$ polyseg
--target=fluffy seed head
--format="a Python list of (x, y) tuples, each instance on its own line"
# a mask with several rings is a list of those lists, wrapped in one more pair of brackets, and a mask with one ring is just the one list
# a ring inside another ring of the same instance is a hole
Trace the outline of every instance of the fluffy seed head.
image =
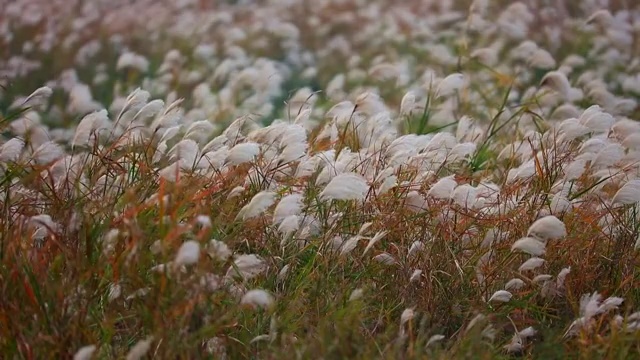
[(24, 140), (17, 138), (13, 138), (4, 143), (0, 148), (0, 162), (16, 161), (22, 152), (23, 148), (24, 148), (25, 144)]
[(260, 289), (254, 289), (249, 291), (244, 294), (241, 300), (241, 305), (247, 305), (255, 309), (268, 309), (272, 308), (274, 304), (274, 300), (273, 296), (264, 290)]
[(423, 271), (419, 269), (417, 269), (413, 271), (410, 277), (409, 281), (412, 283), (420, 279), (421, 276)]
[(90, 113), (84, 116), (76, 128), (75, 134), (71, 142), (72, 146), (82, 146), (87, 145), (90, 141), (95, 139), (100, 130), (104, 129), (108, 126), (110, 119), (109, 121), (107, 110), (102, 110)]
[(386, 236), (388, 232), (386, 231), (380, 231), (374, 235), (369, 241), (363, 253), (363, 255), (367, 253), (376, 243)]
[(53, 92), (51, 88), (47, 86), (45, 86), (37, 89), (27, 97), (22, 106), (30, 106), (39, 105), (46, 101), (51, 96)]
[(396, 263), (396, 262), (395, 258), (391, 255), (385, 252), (375, 256), (373, 259), (376, 261), (381, 263), (385, 265), (392, 265)]
[(409, 321), (413, 319), (415, 317), (415, 313), (413, 309), (411, 308), (406, 308), (401, 315), (401, 319), (400, 324), (401, 327)]
[(415, 105), (415, 95), (413, 92), (409, 91), (403, 97), (401, 101), (400, 112), (401, 115), (409, 115), (412, 111)]
[(506, 283), (504, 287), (505, 290), (520, 290), (525, 284), (523, 280), (517, 278), (513, 278)]
[(200, 255), (200, 247), (198, 242), (192, 240), (188, 240), (182, 244), (174, 261), (175, 266), (188, 265), (192, 265), (197, 263), (199, 259)]
[(532, 257), (526, 261), (520, 266), (518, 270), (521, 272), (527, 271), (529, 270), (533, 270), (541, 266), (545, 263), (545, 260), (537, 257)]
[(566, 236), (566, 228), (563, 222), (553, 215), (549, 215), (539, 219), (534, 222), (529, 228), (527, 232), (527, 236), (536, 238), (544, 241), (562, 238)]
[(518, 250), (533, 256), (542, 256), (545, 252), (545, 244), (535, 238), (529, 237), (525, 237), (518, 240), (512, 245), (511, 250), (512, 251)]
[(251, 162), (260, 152), (260, 146), (256, 143), (247, 142), (249, 143), (242, 143), (238, 144), (231, 148), (227, 157), (228, 162), (233, 165), (239, 165), (247, 162)]
[(561, 72), (557, 71), (552, 71), (544, 75), (540, 83), (541, 86), (546, 86), (558, 93), (565, 98), (568, 98), (571, 88), (571, 86), (565, 74)]
[(359, 288), (354, 290), (353, 290), (349, 297), (348, 301), (354, 301), (359, 299), (362, 298), (363, 294), (363, 290)]
[(447, 199), (451, 198), (456, 187), (457, 183), (453, 177), (454, 176), (448, 176), (441, 179), (432, 186), (428, 192), (427, 195), (437, 199)]
[(232, 254), (232, 253), (228, 246), (223, 242), (215, 239), (211, 239), (207, 247), (207, 251), (210, 256), (214, 259), (221, 261), (226, 261)]
[(32, 159), (36, 161), (36, 163), (41, 164), (48, 164), (63, 157), (64, 155), (64, 151), (61, 146), (52, 141), (48, 141), (41, 145), (34, 151), (32, 155)]
[(454, 73), (447, 76), (441, 80), (436, 90), (436, 97), (444, 96), (448, 96), (458, 91), (463, 87), (465, 80), (464, 75), (460, 73)]
[(369, 190), (369, 187), (365, 178), (359, 174), (353, 173), (344, 173), (335, 177), (331, 180), (320, 194), (320, 199), (325, 200), (364, 200)]
[(278, 225), (288, 216), (297, 215), (301, 212), (302, 208), (302, 202), (303, 198), (302, 194), (296, 194), (298, 193), (288, 195), (282, 198), (274, 210), (273, 219), (273, 224)]
[(243, 220), (247, 220), (256, 217), (260, 215), (272, 205), (275, 201), (276, 193), (268, 191), (262, 191), (255, 195), (250, 202), (241, 209), (237, 217)]
[(430, 337), (425, 346), (426, 347), (428, 347), (445, 339), (445, 336), (440, 334), (437, 334)]
[(148, 337), (148, 338), (138, 341), (129, 351), (126, 356), (126, 360), (138, 360), (145, 356), (151, 348), (151, 344), (153, 340), (153, 337)]
[(640, 202), (640, 180), (635, 179), (629, 181), (622, 186), (616, 193), (612, 199), (612, 204), (619, 204), (628, 205)]
[(340, 245), (339, 246), (340, 252), (340, 256), (344, 256), (352, 252), (356, 247), (358, 243), (363, 237), (359, 235), (351, 236), (348, 240), (344, 241), (337, 239), (336, 244)]
[(90, 360), (97, 347), (94, 345), (86, 345), (88, 346), (84, 346), (77, 351), (74, 355), (73, 360)]
[(490, 297), (489, 302), (508, 302), (512, 299), (512, 295), (509, 291), (503, 290), (498, 290)]
[(263, 259), (253, 254), (244, 255), (244, 254), (236, 257), (233, 265), (229, 267), (225, 276), (228, 279), (239, 276), (246, 280), (249, 280), (260, 274), (266, 270), (266, 265)]
[(606, 132), (611, 128), (615, 121), (613, 116), (603, 111), (601, 107), (597, 105), (593, 105), (585, 110), (579, 119), (581, 123), (589, 128), (593, 131), (598, 132)]

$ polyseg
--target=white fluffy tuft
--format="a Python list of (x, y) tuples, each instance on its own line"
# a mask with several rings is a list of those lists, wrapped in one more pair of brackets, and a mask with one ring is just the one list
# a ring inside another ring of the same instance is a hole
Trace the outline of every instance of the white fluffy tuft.
[(355, 173), (344, 173), (334, 177), (327, 185), (320, 194), (320, 199), (325, 200), (364, 200), (369, 190), (369, 185), (364, 177)]
[(527, 236), (542, 240), (543, 241), (558, 239), (565, 237), (567, 233), (566, 228), (563, 222), (553, 215), (549, 215), (539, 219), (532, 224), (529, 228), (527, 232)]

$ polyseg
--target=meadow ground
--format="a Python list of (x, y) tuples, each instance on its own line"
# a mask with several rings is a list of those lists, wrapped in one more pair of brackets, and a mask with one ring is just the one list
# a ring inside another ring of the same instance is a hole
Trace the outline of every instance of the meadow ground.
[(217, 359), (501, 359), (518, 357), (548, 359), (631, 359), (640, 357), (640, 106), (640, 5), (633, 1), (372, 0), (247, 0), (214, 2), (190, 0), (15, 0), (2, 5), (0, 24), (0, 353), (4, 359), (212, 358)]

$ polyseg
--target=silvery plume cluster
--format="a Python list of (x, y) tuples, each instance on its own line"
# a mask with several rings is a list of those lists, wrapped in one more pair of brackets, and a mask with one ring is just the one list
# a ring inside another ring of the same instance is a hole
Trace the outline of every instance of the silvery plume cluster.
[[(220, 298), (237, 306), (226, 319), (206, 312), (200, 322), (225, 329), (200, 339), (205, 350), (224, 357), (233, 340), (226, 334), (240, 310), (268, 318), (266, 333), (255, 335), (250, 343), (302, 344), (279, 323), (289, 297), (287, 282), (311, 272), (300, 264), (310, 251), (342, 271), (369, 269), (385, 276), (374, 283), (348, 277), (346, 306), (358, 306), (390, 282), (398, 291), (396, 346), (414, 346), (418, 330), (427, 338), (421, 346), (429, 350), (467, 336), (480, 336), (508, 353), (523, 353), (536, 344), (540, 316), (520, 310), (530, 304), (567, 321), (562, 339), (640, 331), (639, 304), (623, 302), (638, 284), (637, 264), (640, 245), (640, 47), (640, 6), (625, 7), (600, 0), (562, 3), (476, 0), (463, 6), (457, 1), (400, 2), (347, 0), (239, 2), (235, 5), (193, 0), (167, 1), (46, 1), (18, 0), (5, 6), (0, 22), (0, 72), (2, 123), (0, 154), (2, 225), (4, 246), (37, 263), (53, 249), (77, 246), (78, 240), (97, 232), (98, 264), (121, 267), (120, 275), (108, 279), (105, 306), (128, 306), (173, 283), (184, 299)], [(126, 358), (136, 359), (161, 346), (163, 333), (139, 333)], [(88, 301), (88, 285), (66, 284), (65, 315)], [(78, 349), (75, 358), (86, 359), (108, 348), (93, 337), (95, 342)], [(443, 287), (461, 287), (471, 299), (442, 299)], [(447, 328), (428, 312), (454, 312), (449, 321), (462, 321)], [(424, 293), (442, 297), (425, 304)]]

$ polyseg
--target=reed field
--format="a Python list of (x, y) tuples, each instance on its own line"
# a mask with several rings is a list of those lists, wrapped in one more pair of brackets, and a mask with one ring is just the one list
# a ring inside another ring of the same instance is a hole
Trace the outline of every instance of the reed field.
[(403, 0), (0, 0), (0, 359), (639, 359), (640, 351), (640, 2), (629, 0)]

